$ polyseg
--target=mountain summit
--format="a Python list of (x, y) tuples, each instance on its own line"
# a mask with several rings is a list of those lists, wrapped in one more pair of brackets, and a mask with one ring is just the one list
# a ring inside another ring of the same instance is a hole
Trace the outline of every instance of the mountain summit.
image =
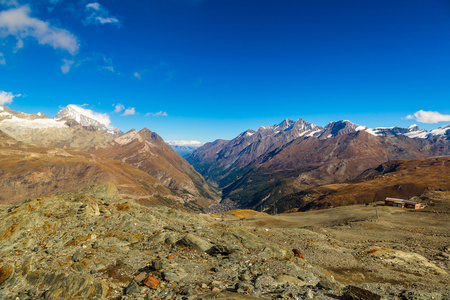
[(99, 130), (108, 131), (110, 122), (109, 116), (105, 114), (95, 114), (90, 111), (79, 106), (70, 104), (66, 107), (58, 112), (53, 119), (59, 120), (65, 118), (69, 119), (74, 120), (83, 126), (92, 126)]

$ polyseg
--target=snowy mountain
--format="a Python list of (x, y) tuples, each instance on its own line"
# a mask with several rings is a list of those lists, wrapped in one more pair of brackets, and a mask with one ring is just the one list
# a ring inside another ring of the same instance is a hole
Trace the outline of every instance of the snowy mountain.
[(355, 124), (347, 120), (342, 120), (340, 121), (336, 121), (332, 122), (325, 126), (325, 127), (322, 132), (317, 132), (317, 137), (320, 139), (325, 139), (336, 136), (344, 134), (347, 134), (367, 129), (367, 127)]
[(448, 139), (450, 139), (450, 122), (449, 124), (442, 126), (436, 129), (430, 131), (429, 134), (430, 138), (432, 136), (440, 136), (444, 137)]
[(420, 129), (415, 123), (407, 128), (393, 127), (378, 127), (374, 129), (366, 129), (367, 132), (373, 135), (378, 136), (393, 136), (404, 135), (411, 138), (425, 138), (427, 137), (429, 133), (425, 130), (424, 129)]
[(48, 117), (41, 113), (33, 114), (29, 114), (13, 110), (6, 106), (0, 106), (0, 128), (12, 127), (33, 129), (56, 128), (61, 128), (66, 127), (65, 122), (55, 120)]
[(307, 122), (300, 118), (299, 120), (295, 121), (289, 120), (291, 119), (286, 119), (280, 123), (270, 126), (262, 126), (255, 130), (250, 129), (240, 134), (237, 138), (243, 138), (252, 136), (255, 134), (260, 138), (264, 137), (286, 135), (290, 135), (293, 139), (302, 136), (312, 136), (316, 134), (322, 130), (322, 127), (317, 126), (311, 123)]
[(92, 126), (99, 130), (109, 131), (110, 122), (111, 122), (108, 115), (106, 114), (95, 113), (90, 110), (85, 109), (79, 106), (71, 104), (61, 110), (55, 115), (54, 119), (59, 120), (65, 118), (73, 120), (84, 126)]

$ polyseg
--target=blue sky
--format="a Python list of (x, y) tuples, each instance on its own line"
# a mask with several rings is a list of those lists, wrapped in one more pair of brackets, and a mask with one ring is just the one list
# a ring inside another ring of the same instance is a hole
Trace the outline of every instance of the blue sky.
[(344, 119), (370, 127), (385, 126), (408, 126), (414, 123), (427, 130), (450, 123), (450, 2), (446, 0), (316, 0), (312, 1), (294, 0), (122, 0), (89, 1), (85, 0), (0, 0), (0, 102), (14, 109), (31, 113), (41, 111), (52, 118), (62, 106), (76, 104), (109, 116), (112, 125), (124, 130), (147, 128), (158, 133), (166, 140), (196, 140), (207, 142), (220, 138), (230, 139), (246, 129), (278, 123), (287, 118), (295, 120), (301, 118), (324, 127), (328, 122)]

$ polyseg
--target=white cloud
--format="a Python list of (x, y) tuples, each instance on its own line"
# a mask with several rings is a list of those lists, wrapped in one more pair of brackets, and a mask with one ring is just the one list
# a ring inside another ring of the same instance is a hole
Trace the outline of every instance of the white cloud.
[(0, 4), (11, 7), (18, 7), (19, 5), (17, 1), (15, 0), (0, 0)]
[(136, 108), (130, 108), (126, 109), (122, 115), (123, 116), (135, 115), (136, 114), (135, 109)]
[(120, 23), (118, 19), (114, 17), (110, 17), (104, 18), (99, 16), (95, 19), (101, 24), (117, 24), (119, 26)]
[(113, 73), (115, 73), (115, 70), (113, 66), (105, 66), (101, 67), (101, 68), (109, 71)]
[(14, 48), (14, 52), (16, 52), (20, 49), (24, 47), (24, 43), (22, 39), (18, 39), (16, 45), (15, 50)]
[(171, 141), (167, 141), (165, 142), (169, 145), (178, 146), (184, 146), (199, 147), (203, 145), (204, 145), (204, 143), (199, 141), (191, 140), (192, 141), (180, 140), (175, 140)]
[(139, 79), (141, 79), (141, 75), (137, 72), (136, 72), (132, 75), (135, 77)]
[[(74, 55), (78, 50), (79, 46), (77, 38), (73, 34), (66, 30), (52, 26), (47, 22), (29, 16), (31, 11), (29, 6), (23, 6), (11, 9), (0, 12), (0, 36), (4, 37), (10, 35), (14, 35), (19, 41), (27, 37), (33, 37), (41, 44), (46, 44), (51, 46), (56, 49), (62, 49)], [(19, 47), (21, 45), (18, 41)]]
[(6, 61), (4, 57), (3, 53), (0, 52), (0, 65), (5, 65), (6, 63)]
[(146, 113), (145, 116), (152, 116), (157, 117), (164, 116), (162, 117), (168, 116), (167, 112), (161, 111), (160, 111), (156, 113)]
[(406, 119), (414, 119), (422, 123), (429, 123), (427, 124), (442, 122), (446, 121), (450, 121), (450, 115), (441, 114), (441, 113), (433, 111), (426, 111), (420, 110), (418, 111), (412, 115), (410, 115), (406, 116)]
[(12, 103), (14, 98), (16, 97), (20, 97), (22, 95), (20, 94), (15, 95), (10, 92), (0, 91), (0, 105), (4, 105), (7, 104)]
[(107, 58), (106, 56), (102, 55), (103, 62), (107, 65), (105, 65), (100, 67), (100, 69), (108, 70), (109, 71), (113, 73), (115, 73), (115, 69), (111, 58)]
[(124, 105), (123, 105), (119, 103), (116, 105), (115, 106), (114, 112), (117, 113), (118, 113), (125, 109)]
[(91, 8), (95, 10), (100, 10), (101, 6), (99, 3), (95, 2), (94, 3), (90, 3), (86, 5), (86, 8)]
[(71, 67), (74, 63), (74, 61), (65, 59), (63, 59), (64, 64), (61, 66), (61, 70), (63, 74), (67, 74), (70, 71)]
[(82, 22), (86, 25), (97, 24), (105, 25), (103, 24), (110, 24), (115, 25), (120, 28), (121, 24), (118, 18), (114, 16), (110, 16), (109, 11), (100, 4), (98, 2), (95, 2), (87, 4), (85, 9), (88, 14), (84, 21)]

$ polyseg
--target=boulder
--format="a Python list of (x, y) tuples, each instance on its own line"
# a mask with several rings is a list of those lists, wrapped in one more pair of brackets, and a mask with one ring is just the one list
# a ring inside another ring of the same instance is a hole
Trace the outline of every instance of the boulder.
[(200, 251), (205, 252), (212, 248), (213, 245), (207, 241), (204, 240), (192, 234), (186, 234), (182, 239), (177, 242), (177, 245), (191, 247)]
[(221, 233), (225, 237), (235, 241), (239, 241), (245, 248), (254, 249), (259, 251), (259, 256), (262, 258), (293, 259), (293, 252), (277, 244), (270, 242), (259, 237), (243, 229), (239, 228), (228, 228)]

